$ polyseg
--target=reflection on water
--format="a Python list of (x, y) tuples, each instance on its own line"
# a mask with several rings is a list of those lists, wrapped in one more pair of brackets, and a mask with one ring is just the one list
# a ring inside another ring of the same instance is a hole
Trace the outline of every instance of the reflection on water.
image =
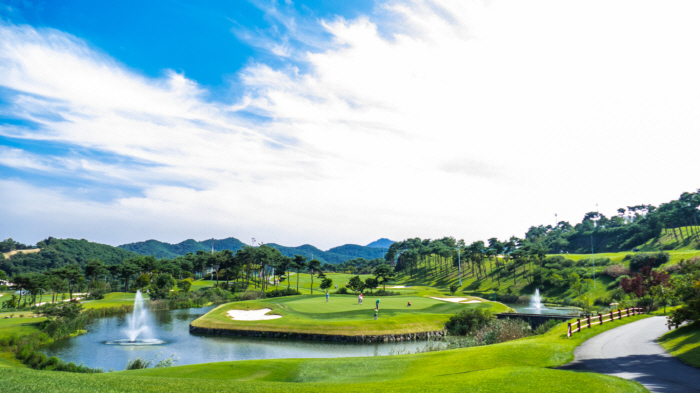
[(88, 367), (119, 370), (123, 370), (130, 359), (141, 357), (147, 360), (162, 352), (158, 359), (163, 359), (173, 355), (179, 360), (174, 364), (179, 365), (238, 360), (285, 358), (318, 358), (360, 356), (379, 356), (406, 350), (413, 351), (424, 346), (426, 342), (361, 344), (351, 343), (336, 343), (275, 339), (197, 336), (189, 334), (189, 323), (215, 307), (152, 312), (156, 326), (150, 339), (158, 339), (164, 341), (162, 345), (135, 346), (125, 345), (109, 345), (105, 343), (128, 338), (123, 336), (127, 323), (126, 317), (112, 317), (96, 319), (86, 327), (88, 333), (77, 337), (58, 341), (41, 349), (49, 356), (56, 356), (68, 362), (83, 363)]
[(507, 306), (514, 309), (517, 313), (530, 314), (543, 314), (566, 315), (571, 315), (576, 316), (580, 314), (580, 310), (576, 308), (557, 307), (557, 308), (539, 308), (532, 307), (528, 304), (515, 304), (503, 303)]

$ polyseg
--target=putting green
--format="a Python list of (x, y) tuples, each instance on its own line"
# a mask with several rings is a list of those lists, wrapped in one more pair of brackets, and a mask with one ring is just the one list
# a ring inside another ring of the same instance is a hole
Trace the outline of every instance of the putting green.
[[(366, 296), (362, 305), (358, 304), (356, 296), (346, 295), (332, 295), (328, 303), (323, 296), (315, 296), (303, 295), (282, 298), (230, 303), (221, 306), (192, 322), (193, 326), (203, 328), (295, 333), (308, 333), (350, 336), (415, 333), (442, 330), (449, 317), (463, 309), (472, 308), (486, 308), (496, 312), (503, 312), (508, 308), (499, 303), (485, 301), (480, 303), (453, 303), (424, 297), (410, 296), (381, 297), (378, 318), (374, 320), (375, 308), (377, 297)], [(229, 310), (255, 310), (270, 307), (270, 314), (281, 315), (282, 319), (251, 321), (234, 320), (227, 314)], [(410, 300), (412, 307), (406, 306)]]

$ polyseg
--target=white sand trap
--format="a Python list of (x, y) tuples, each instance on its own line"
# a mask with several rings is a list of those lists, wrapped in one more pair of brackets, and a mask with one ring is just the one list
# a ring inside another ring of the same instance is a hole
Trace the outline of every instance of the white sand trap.
[(412, 286), (406, 286), (400, 285), (402, 286), (391, 286), (386, 288), (389, 288), (394, 289), (405, 288), (409, 288)]
[(264, 308), (257, 310), (231, 310), (227, 313), (232, 319), (237, 320), (252, 321), (277, 319), (283, 317), (280, 315), (264, 315), (273, 310), (269, 308)]
[(467, 298), (446, 298), (430, 297), (437, 300), (438, 300), (456, 303), (458, 303), (469, 299)]
[(464, 302), (465, 303), (479, 303), (482, 301), (478, 300), (472, 300)]

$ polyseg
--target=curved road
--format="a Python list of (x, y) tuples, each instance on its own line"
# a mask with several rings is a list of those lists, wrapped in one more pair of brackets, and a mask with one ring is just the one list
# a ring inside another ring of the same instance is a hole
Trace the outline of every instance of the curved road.
[(668, 331), (665, 317), (651, 317), (613, 329), (598, 335), (586, 341), (574, 351), (575, 361), (558, 369), (597, 372), (637, 381), (653, 392), (700, 392), (700, 369), (688, 366), (666, 352), (656, 341), (662, 335)]

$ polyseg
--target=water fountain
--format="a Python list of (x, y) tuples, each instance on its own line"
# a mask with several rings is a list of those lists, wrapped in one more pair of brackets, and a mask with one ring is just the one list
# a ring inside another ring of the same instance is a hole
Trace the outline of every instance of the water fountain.
[(114, 340), (106, 342), (106, 344), (117, 345), (128, 345), (132, 346), (151, 345), (161, 344), (165, 342), (152, 337), (151, 328), (154, 325), (150, 314), (148, 310), (144, 305), (143, 296), (140, 291), (137, 291), (134, 303), (134, 308), (132, 314), (127, 316), (128, 328), (124, 330), (129, 339)]
[(534, 315), (535, 314), (541, 314), (543, 310), (548, 310), (542, 305), (541, 300), (540, 294), (538, 289), (537, 288), (535, 294), (531, 297), (530, 302), (530, 306), (527, 310), (533, 310)]

